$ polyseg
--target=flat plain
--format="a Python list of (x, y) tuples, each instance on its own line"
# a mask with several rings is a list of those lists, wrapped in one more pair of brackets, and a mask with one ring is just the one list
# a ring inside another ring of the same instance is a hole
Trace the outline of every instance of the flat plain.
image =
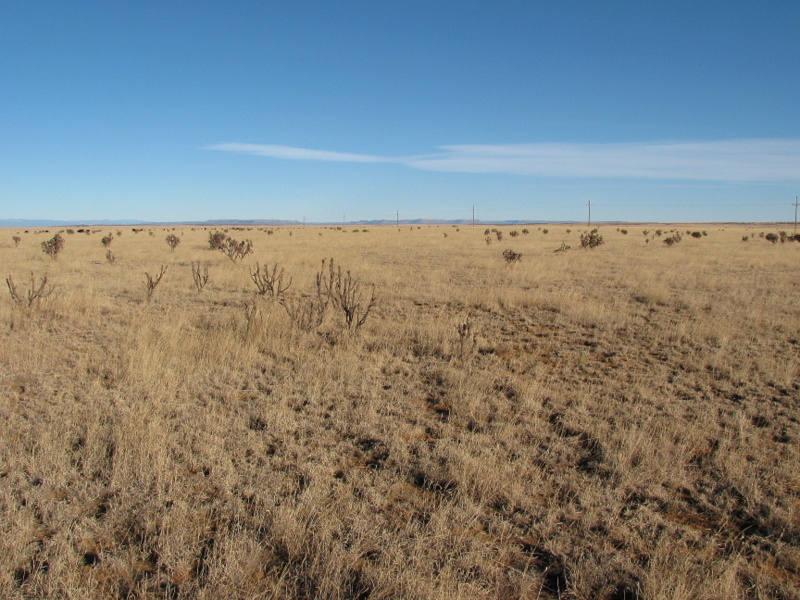
[[(800, 243), (767, 241), (772, 225), (601, 225), (604, 244), (589, 251), (579, 247), (585, 225), (513, 227), (452, 226), (247, 228), (216, 229), (237, 240), (252, 240), (253, 253), (235, 261), (209, 246), (210, 228), (118, 227), (62, 232), (63, 248), (53, 260), (40, 247), (57, 231), (0, 230), (0, 275), (10, 278), (0, 305), (0, 594), (5, 598), (229, 598), (434, 599), (526, 598), (675, 599), (800, 598)], [(339, 267), (352, 295), (353, 324), (324, 290)], [(259, 294), (252, 278), (283, 272), (283, 288)], [(148, 296), (146, 281), (164, 275)], [(507, 249), (522, 255), (518, 262), (503, 258)], [(165, 240), (172, 234), (180, 241), (173, 251)], [(679, 243), (663, 243), (680, 231)]]

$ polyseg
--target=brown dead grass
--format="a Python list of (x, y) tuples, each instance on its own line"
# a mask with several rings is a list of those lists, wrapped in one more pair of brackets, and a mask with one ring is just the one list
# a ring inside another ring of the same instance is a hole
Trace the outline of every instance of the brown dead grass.
[[(367, 233), (321, 228), (231, 231), (232, 237), (253, 239), (255, 252), (239, 265), (208, 249), (206, 229), (178, 228), (182, 243), (171, 253), (163, 240), (172, 230), (115, 233), (111, 248), (118, 261), (109, 265), (100, 238), (109, 232), (65, 235), (65, 249), (55, 261), (42, 254), (38, 243), (55, 233), (0, 231), (0, 263), (18, 284), (45, 272), (58, 290), (37, 308), (26, 310), (0, 300), (0, 596), (9, 598), (553, 598), (798, 598), (800, 586), (800, 355), (800, 243), (772, 245), (757, 235), (768, 227), (712, 227), (707, 236), (668, 247), (644, 227), (601, 228), (606, 245), (592, 251), (552, 252), (564, 242), (576, 249), (581, 227), (552, 227), (487, 245), (480, 227), (371, 228)], [(317, 332), (299, 331), (277, 303), (255, 299), (255, 312), (242, 308), (255, 294), (248, 268), (278, 262), (294, 280), (291, 293), (310, 292), (322, 259), (331, 257), (376, 290), (380, 303), (358, 334), (347, 333), (339, 315), (329, 314)], [(148, 304), (143, 277), (163, 265), (170, 267)], [(210, 282), (200, 294), (192, 282), (191, 261), (209, 265)], [(523, 253), (522, 263), (507, 265), (501, 255), (505, 247)], [(465, 339), (457, 330), (465, 321), (472, 325)]]

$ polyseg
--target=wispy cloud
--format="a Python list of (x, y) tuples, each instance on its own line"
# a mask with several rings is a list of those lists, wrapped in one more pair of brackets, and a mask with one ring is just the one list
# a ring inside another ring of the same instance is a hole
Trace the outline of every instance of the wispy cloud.
[(232, 143), (210, 145), (207, 149), (250, 154), (281, 159), (370, 163), (398, 163), (417, 169), (446, 172), (514, 174), (547, 177), (667, 179), (733, 182), (756, 181), (790, 181), (800, 179), (800, 140), (784, 139), (747, 139), (698, 142), (655, 142), (590, 144), (554, 143), (494, 145), (450, 145), (438, 147), (438, 152), (425, 155), (398, 157), (345, 153), (284, 146)]
[(207, 149), (284, 159), (332, 162), (361, 162), (365, 163), (388, 162), (397, 162), (393, 159), (374, 155), (347, 153), (291, 147), (287, 146), (239, 143), (223, 143), (206, 146)]

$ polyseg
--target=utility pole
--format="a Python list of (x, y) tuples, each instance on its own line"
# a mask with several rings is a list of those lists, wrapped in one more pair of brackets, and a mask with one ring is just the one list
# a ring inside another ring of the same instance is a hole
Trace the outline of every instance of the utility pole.
[(795, 204), (794, 223), (794, 233), (796, 236), (797, 230), (797, 223), (798, 207), (798, 203), (800, 199), (800, 197), (796, 196)]
[(472, 225), (474, 228), (475, 224), (475, 207), (473, 204), (472, 209)]
[(591, 228), (591, 199), (589, 199), (588, 202), (588, 216), (587, 227)]
[(304, 215), (303, 220), (303, 227), (305, 227), (306, 223), (306, 218)]
[(399, 211), (396, 211), (396, 225), (399, 230)]
[(345, 226), (345, 216), (346, 216), (343, 212), (343, 226)]

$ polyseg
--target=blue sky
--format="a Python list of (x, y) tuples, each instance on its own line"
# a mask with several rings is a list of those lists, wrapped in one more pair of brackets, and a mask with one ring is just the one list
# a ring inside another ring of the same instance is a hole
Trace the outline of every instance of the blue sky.
[(666, 221), (791, 220), (800, 177), (800, 1), (755, 1), (460, 2), (301, 2), (72, 2), (9, 0), (0, 5), (0, 218), (191, 220), (268, 218), (325, 221), (389, 218), (470, 218), (473, 204), (479, 219), (582, 220), (589, 200), (596, 220)]

